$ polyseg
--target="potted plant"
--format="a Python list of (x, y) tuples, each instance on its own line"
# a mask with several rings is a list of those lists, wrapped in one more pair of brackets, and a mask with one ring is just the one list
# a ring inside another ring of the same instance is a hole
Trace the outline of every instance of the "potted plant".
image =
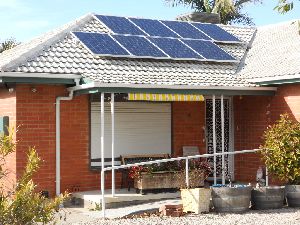
[(273, 125), (268, 127), (268, 128), (264, 134), (264, 144), (261, 146), (263, 158), (270, 174), (287, 183), (285, 187), (285, 193), (288, 206), (293, 207), (300, 207), (300, 123), (291, 119), (287, 114), (283, 114), (285, 115), (281, 115), (280, 120)]
[(129, 173), (130, 178), (134, 179), (134, 186), (136, 189), (137, 193), (146, 194), (150, 192), (154, 193), (158, 192), (169, 191), (175, 191), (179, 189), (180, 184), (176, 174), (181, 172), (181, 166), (176, 162), (170, 161), (172, 162), (167, 162), (163, 163), (147, 165), (143, 166), (135, 166), (130, 168)]
[(203, 187), (205, 179), (208, 177), (211, 172), (211, 169), (208, 163), (200, 160), (201, 159), (191, 159), (189, 165), (189, 184), (187, 187), (185, 177), (185, 169), (180, 173), (178, 173), (178, 179), (181, 183), (181, 196), (183, 207), (183, 212), (193, 212), (197, 214), (204, 212), (209, 212), (209, 208), (211, 195), (211, 189)]
[(240, 213), (249, 210), (251, 197), (252, 186), (250, 185), (235, 184), (235, 185), (230, 184), (228, 185), (214, 185), (212, 188), (212, 200), (214, 208), (217, 212), (227, 212)]
[(260, 166), (258, 170), (257, 169), (257, 174), (256, 178), (257, 182), (256, 188), (253, 189), (251, 194), (251, 198), (252, 208), (255, 209), (263, 210), (268, 209), (275, 209), (283, 207), (285, 194), (284, 193), (284, 187), (282, 186), (265, 186), (266, 184), (265, 176), (267, 175), (263, 172), (266, 171)]

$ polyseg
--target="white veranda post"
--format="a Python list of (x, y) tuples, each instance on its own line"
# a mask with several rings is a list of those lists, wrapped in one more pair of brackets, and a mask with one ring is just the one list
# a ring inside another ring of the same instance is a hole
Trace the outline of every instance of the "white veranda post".
[[(224, 97), (225, 96), (221, 95), (221, 131), (222, 135), (220, 136), (222, 136), (221, 140), (222, 144), (222, 154), (223, 152), (224, 154), (225, 148), (225, 142), (224, 144), (225, 139), (224, 124)], [(225, 155), (223, 154), (222, 157), (222, 166), (221, 164), (222, 172), (222, 183), (224, 186), (225, 182)]]
[[(213, 97), (213, 103), (212, 101), (213, 105), (213, 153), (215, 154), (216, 152), (216, 120), (215, 122), (216, 118), (216, 114), (215, 116), (216, 112), (216, 100), (215, 102), (216, 98), (214, 94)], [(213, 173), (214, 177), (214, 185), (218, 184), (217, 183), (217, 179), (216, 166), (216, 162), (217, 156), (215, 155), (213, 157), (213, 165), (214, 169)]]
[(105, 93), (101, 92), (101, 188), (102, 200), (101, 204), (102, 208), (103, 217), (105, 217), (105, 197), (104, 193), (105, 189), (104, 182), (104, 94)]
[[(111, 148), (112, 166), (113, 168), (115, 163), (114, 158), (115, 157), (114, 150), (114, 146), (115, 146), (114, 142), (115, 136), (115, 132), (114, 109), (114, 93), (111, 93), (111, 119), (112, 139)], [(115, 195), (115, 171), (116, 170), (112, 169), (112, 197), (116, 196)]]

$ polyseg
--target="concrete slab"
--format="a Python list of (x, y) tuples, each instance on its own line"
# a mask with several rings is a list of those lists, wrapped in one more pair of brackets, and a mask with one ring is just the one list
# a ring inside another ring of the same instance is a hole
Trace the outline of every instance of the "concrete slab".
[[(106, 208), (113, 208), (124, 207), (132, 204), (136, 204), (150, 202), (159, 201), (165, 199), (175, 199), (180, 197), (180, 192), (168, 193), (169, 192), (163, 193), (151, 194), (149, 193), (145, 195), (138, 194), (133, 190), (129, 191), (126, 189), (117, 189), (114, 197), (111, 196), (111, 190), (105, 190), (105, 196)], [(94, 191), (89, 191), (73, 193), (72, 196), (85, 208), (94, 208), (101, 203), (101, 190), (96, 190)]]
[[(141, 204), (133, 205), (128, 206), (120, 208), (108, 209), (106, 211), (106, 218), (109, 219), (113, 219), (120, 218), (134, 214), (138, 214), (149, 211), (158, 210), (160, 206), (168, 204), (169, 205), (175, 204), (173, 205), (181, 204), (181, 199), (170, 199), (168, 200), (164, 200)], [(70, 223), (70, 222), (75, 224), (75, 220), (77, 222), (85, 220), (86, 221), (91, 221), (94, 219), (98, 219), (102, 218), (102, 211), (91, 211), (85, 208), (65, 208), (66, 211), (70, 213), (67, 216), (67, 220), (66, 222)]]

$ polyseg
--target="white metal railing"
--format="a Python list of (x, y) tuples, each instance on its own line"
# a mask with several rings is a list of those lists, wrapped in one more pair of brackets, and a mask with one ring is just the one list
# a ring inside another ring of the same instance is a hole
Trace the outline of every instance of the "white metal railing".
[[(248, 153), (254, 153), (262, 150), (260, 149), (254, 149), (252, 150), (246, 150), (230, 152), (226, 152), (210, 154), (206, 154), (190, 156), (180, 157), (167, 159), (163, 159), (150, 161), (124, 165), (107, 167), (101, 170), (101, 199), (102, 213), (102, 217), (105, 218), (105, 200), (104, 179), (104, 173), (107, 171), (113, 171), (118, 169), (131, 168), (129, 167), (148, 165), (161, 163), (175, 161), (185, 160), (186, 181), (186, 185), (189, 186), (189, 174), (188, 170), (189, 166), (189, 159), (204, 158), (214, 157), (214, 162), (217, 156), (233, 155)], [(268, 174), (266, 170), (266, 184), (268, 184)], [(216, 168), (214, 165), (214, 174), (216, 174)], [(225, 184), (225, 180), (223, 178), (222, 180), (222, 184)], [(113, 188), (112, 191), (112, 197), (115, 194)], [(116, 181), (112, 180), (112, 184)], [(112, 186), (115, 187), (114, 183)], [(221, 169), (224, 170), (224, 168)]]

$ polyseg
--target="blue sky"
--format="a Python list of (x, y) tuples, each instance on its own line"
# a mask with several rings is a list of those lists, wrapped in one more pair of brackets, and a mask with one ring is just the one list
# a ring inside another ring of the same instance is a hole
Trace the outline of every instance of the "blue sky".
[[(14, 37), (19, 41), (25, 41), (77, 18), (89, 12), (95, 12), (101, 14), (128, 16), (135, 16), (149, 18), (174, 19), (177, 15), (189, 12), (189, 8), (185, 7), (179, 7), (173, 8), (169, 6), (162, 0), (38, 0), (0, 0), (0, 42), (10, 37)], [(276, 4), (277, 0), (265, 0), (263, 4), (249, 5), (245, 9), (253, 19), (258, 26), (294, 19), (300, 19), (300, 1), (296, 0), (294, 11), (285, 15), (281, 15), (274, 11), (273, 9)]]

